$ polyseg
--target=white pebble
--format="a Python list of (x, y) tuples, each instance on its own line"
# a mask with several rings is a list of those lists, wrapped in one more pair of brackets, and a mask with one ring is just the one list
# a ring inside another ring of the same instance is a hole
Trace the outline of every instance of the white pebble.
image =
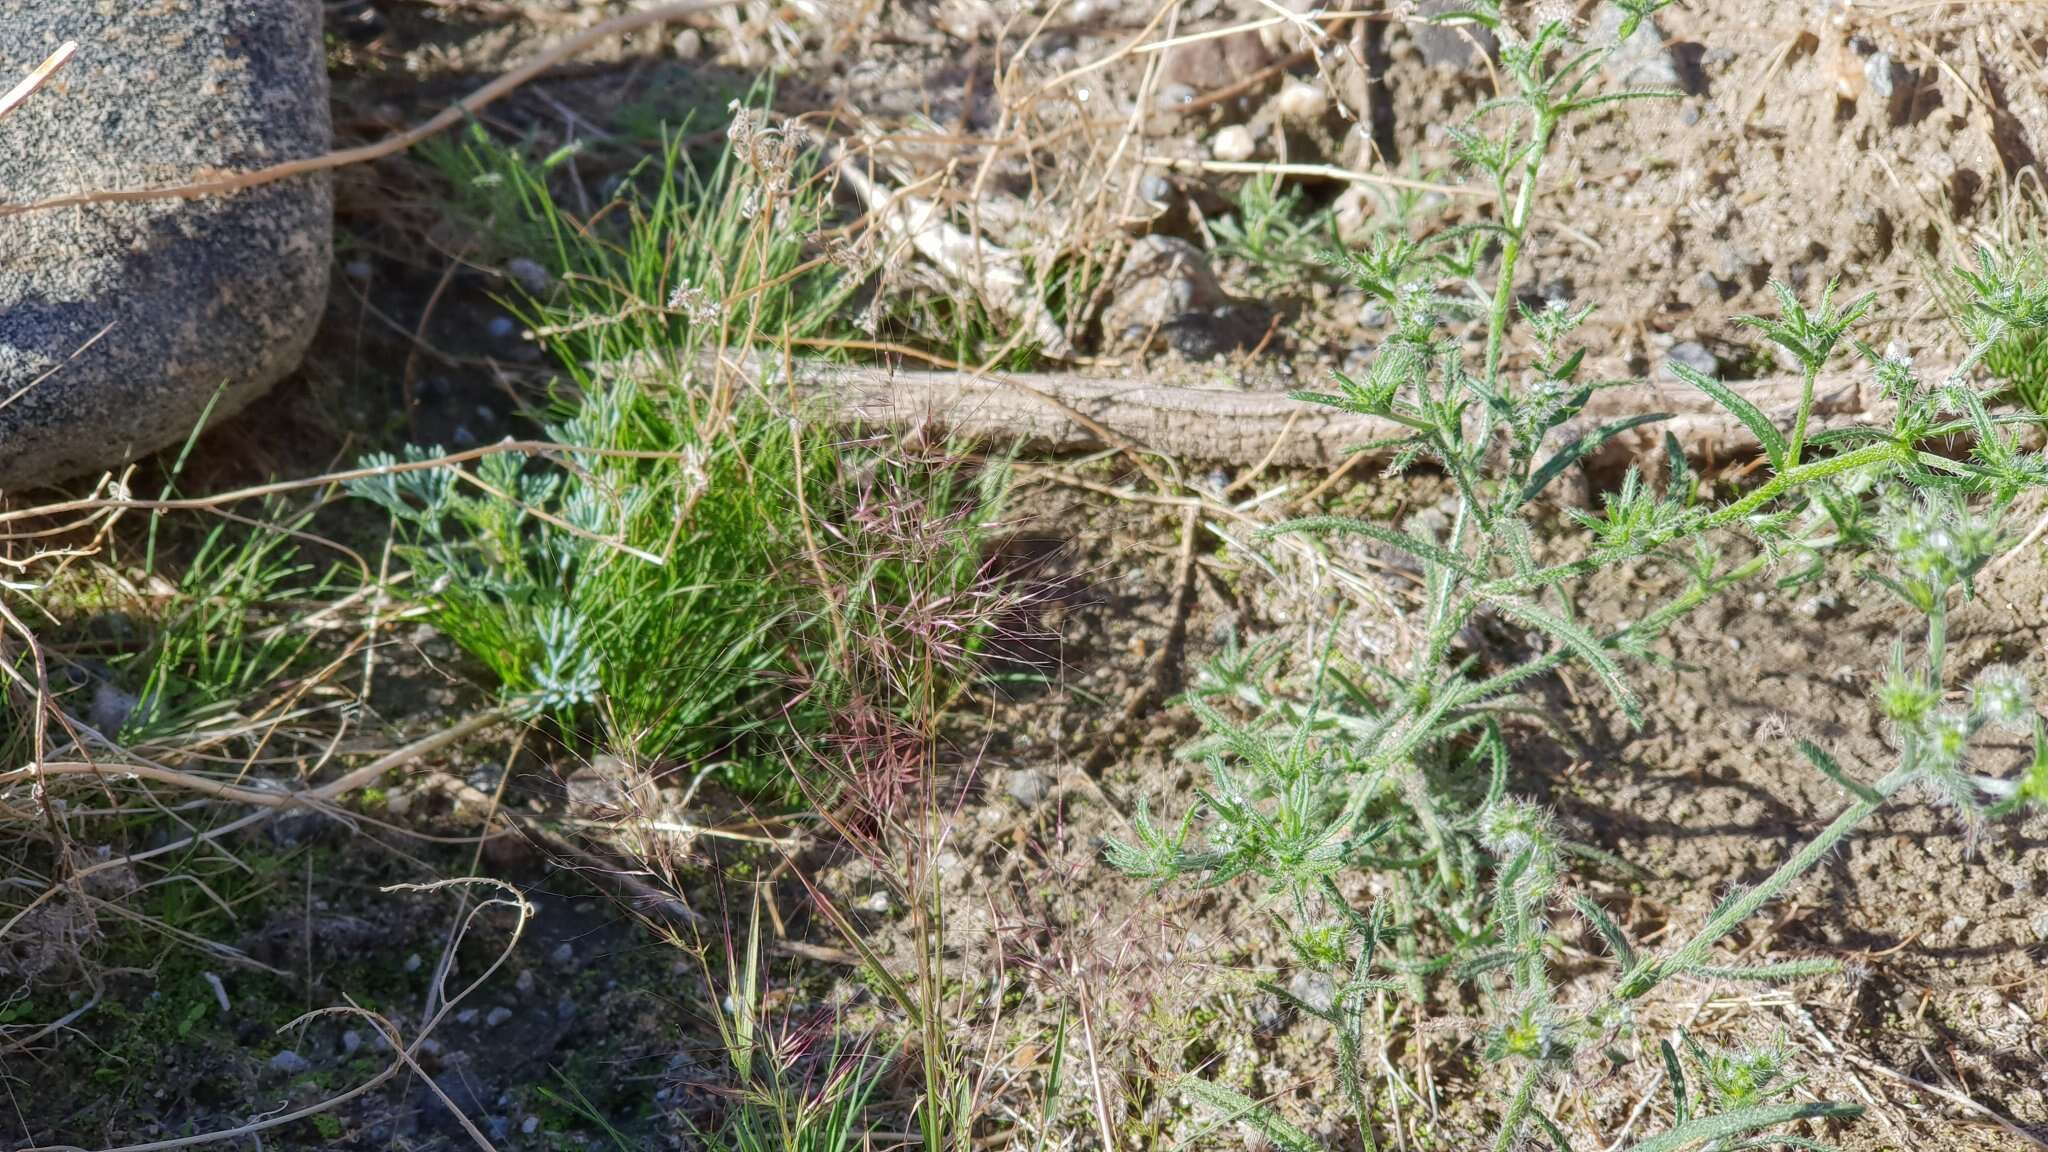
[(1241, 162), (1250, 158), (1255, 150), (1255, 140), (1249, 128), (1243, 125), (1230, 125), (1217, 132), (1211, 141), (1210, 150), (1215, 159), (1226, 162)]
[(1299, 122), (1310, 122), (1320, 119), (1328, 109), (1328, 98), (1320, 86), (1299, 80), (1289, 80), (1275, 99), (1278, 113), (1283, 119)]

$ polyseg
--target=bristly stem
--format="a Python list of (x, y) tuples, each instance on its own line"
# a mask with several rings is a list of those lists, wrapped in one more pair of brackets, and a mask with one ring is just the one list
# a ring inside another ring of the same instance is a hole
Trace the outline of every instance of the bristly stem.
[(1794, 429), (1787, 455), (1787, 468), (1797, 467), (1802, 459), (1818, 369), (1818, 365), (1810, 362), (1803, 366), (1800, 399), (1796, 413)]
[(1917, 765), (1906, 763), (1871, 786), (1875, 798), (1861, 799), (1840, 813), (1821, 833), (1777, 868), (1768, 878), (1722, 907), (1690, 940), (1666, 958), (1645, 961), (1636, 971), (1625, 975), (1613, 999), (1626, 1000), (1638, 998), (1669, 976), (1699, 967), (1712, 947), (1811, 868), (1869, 816), (1920, 774)]
[(1485, 377), (1489, 389), (1497, 388), (1505, 334), (1513, 306), (1513, 286), (1517, 263), (1526, 234), (1526, 226), (1543, 162), (1555, 125), (1554, 114), (1545, 111), (1537, 113), (1521, 184), (1517, 191), (1516, 201), (1505, 224), (1507, 234), (1502, 243), (1501, 265), (1490, 315), (1486, 350)]

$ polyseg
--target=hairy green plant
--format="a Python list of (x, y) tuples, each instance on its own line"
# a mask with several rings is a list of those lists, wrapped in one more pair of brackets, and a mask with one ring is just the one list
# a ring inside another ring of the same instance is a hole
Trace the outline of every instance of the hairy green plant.
[[(1947, 610), (2002, 539), (1997, 521), (2021, 492), (2048, 483), (2048, 460), (2021, 450), (2011, 427), (2032, 417), (1989, 412), (1970, 372), (1999, 340), (2048, 328), (2048, 283), (1992, 258), (1957, 273), (1970, 289), (1970, 355), (1941, 382), (1923, 383), (1910, 362), (1854, 343), (1897, 408), (1890, 422), (1811, 431), (1814, 380), (1873, 306), (1869, 296), (1838, 307), (1831, 282), (1811, 309), (1781, 284), (1778, 316), (1744, 320), (1798, 360), (1805, 384), (1787, 431), (1726, 383), (1671, 365), (1755, 435), (1767, 468), (1761, 483), (1723, 502), (1704, 490), (1672, 435), (1661, 486), (1633, 469), (1597, 510), (1569, 514), (1582, 540), (1571, 558), (1538, 560), (1539, 501), (1564, 472), (1620, 432), (1665, 418), (1651, 413), (1565, 436), (1595, 392), (1620, 381), (1585, 380), (1574, 336), (1593, 308), (1522, 304), (1514, 286), (1531, 239), (1536, 190), (1560, 124), (1652, 93), (1595, 91), (1610, 45), (1583, 45), (1561, 17), (1521, 32), (1488, 3), (1445, 17), (1484, 24), (1499, 36), (1506, 93), (1451, 131), (1464, 163), (1494, 189), (1497, 214), (1420, 241), (1386, 235), (1338, 261), (1394, 318), (1366, 374), (1302, 399), (1384, 419), (1405, 431), (1388, 443), (1397, 470), (1427, 459), (1449, 478), (1457, 495), (1447, 526), (1316, 515), (1270, 531), (1355, 534), (1412, 556), (1424, 575), (1419, 639), (1402, 665), (1320, 657), (1305, 699), (1275, 684), (1274, 657), (1234, 654), (1211, 669), (1195, 696), (1207, 735), (1189, 750), (1211, 775), (1192, 808), (1167, 825), (1138, 810), (1133, 841), (1110, 846), (1110, 863), (1156, 882), (1258, 880), (1301, 963), (1344, 976), (1338, 1021), (1359, 996), (1440, 974), (1481, 982), (1493, 1006), (1488, 1058), (1521, 1067), (1494, 1145), (1509, 1149), (1532, 1123), (1566, 1146), (1538, 1101), (1541, 1088), (1571, 1071), (1574, 1054), (1629, 1027), (1636, 1003), (1675, 976), (1787, 979), (1820, 973), (1812, 962), (1731, 967), (1714, 962), (1716, 945), (1794, 882), (1882, 804), (1906, 790), (1938, 796), (1972, 821), (2033, 797), (2031, 780), (1974, 775), (1963, 767), (1971, 739), (1995, 718), (2032, 714), (2020, 675), (2000, 672), (1967, 711), (1938, 708)], [(1609, 944), (1615, 965), (1609, 992), (1590, 1007), (1564, 1009), (1548, 974), (1551, 906), (1566, 897), (1564, 857), (1599, 853), (1562, 839), (1542, 810), (1512, 797), (1507, 726), (1534, 706), (1527, 689), (1566, 666), (1591, 673), (1631, 724), (1644, 714), (1625, 665), (1658, 657), (1657, 640), (1692, 609), (1786, 557), (1848, 550), (1877, 538), (1897, 563), (1882, 580), (1929, 620), (1924, 657), (1896, 691), (1925, 705), (1893, 716), (1899, 764), (1866, 786), (1816, 748), (1817, 763), (1857, 798), (1830, 826), (1760, 883), (1734, 892), (1688, 940), (1658, 955), (1640, 952), (1606, 913), (1580, 896), (1571, 904)], [(1770, 1130), (1801, 1118), (1847, 1116), (1853, 1109), (1725, 1093), (1702, 1096), (1676, 1126), (1639, 1149), (1801, 1142)], [(1679, 593), (1613, 630), (1592, 630), (1576, 608), (1584, 580), (1659, 565), (1686, 577)], [(1364, 870), (1390, 876), (1389, 914), (1354, 910), (1346, 878)], [(1364, 1141), (1374, 1147), (1371, 1102), (1346, 1080), (1346, 1097)], [(1529, 341), (1525, 372), (1504, 370), (1508, 340), (1520, 325)], [(1468, 322), (1486, 333), (1476, 361), (1458, 336)], [(1631, 25), (1661, 5), (1624, 4)], [(1750, 556), (1731, 559), (1728, 544), (1747, 539)]]
[(2024, 283), (2048, 279), (2048, 239), (2040, 230), (2039, 217), (2042, 210), (2027, 198), (2026, 222), (2014, 225), (1976, 253), (1977, 268), (1940, 268), (1933, 277), (1935, 293), (1961, 336), (1979, 351), (1983, 370), (2006, 386), (2016, 400), (2035, 413), (2048, 414), (2048, 340), (2037, 327), (2016, 323), (2008, 313), (2016, 302), (2023, 313), (2028, 305), (2020, 301), (2003, 301), (1986, 308), (1982, 299), (1985, 277)]

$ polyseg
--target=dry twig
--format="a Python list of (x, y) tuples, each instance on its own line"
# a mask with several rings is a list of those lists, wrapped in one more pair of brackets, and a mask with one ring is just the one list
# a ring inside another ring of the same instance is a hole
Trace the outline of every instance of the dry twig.
[(74, 55), (78, 46), (75, 41), (67, 41), (58, 47), (48, 58), (5, 94), (0, 96), (0, 120), (4, 118), (22, 104)]

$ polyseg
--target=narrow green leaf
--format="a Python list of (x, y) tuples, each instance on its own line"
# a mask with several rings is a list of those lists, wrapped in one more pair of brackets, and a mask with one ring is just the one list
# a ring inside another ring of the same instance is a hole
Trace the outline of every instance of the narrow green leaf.
[(1692, 974), (1714, 978), (1766, 982), (1802, 979), (1816, 976), (1837, 974), (1842, 970), (1840, 962), (1829, 958), (1812, 959), (1748, 966), (1727, 966), (1703, 965), (1687, 970)]
[(1690, 1121), (1690, 1111), (1683, 1069), (1675, 1051), (1667, 1039), (1660, 1039), (1659, 1047), (1674, 1100), (1674, 1115), (1677, 1123), (1682, 1125)]
[(1682, 99), (1685, 95), (1682, 91), (1674, 89), (1643, 89), (1610, 93), (1574, 100), (1563, 108), (1568, 113), (1575, 113), (1598, 107), (1630, 101), (1652, 99)]
[(1721, 1152), (1762, 1152), (1767, 1148), (1797, 1148), (1802, 1152), (1840, 1152), (1831, 1144), (1822, 1144), (1817, 1140), (1807, 1140), (1802, 1136), (1760, 1136), (1754, 1140), (1744, 1140), (1739, 1144), (1729, 1144)]
[(1863, 801), (1874, 804), (1882, 802), (1882, 798), (1874, 790), (1850, 777), (1841, 767), (1831, 754), (1809, 740), (1802, 739), (1797, 743), (1800, 750), (1814, 766), (1833, 781)]
[(1459, 964), (1455, 970), (1459, 981), (1469, 982), (1486, 973), (1502, 970), (1514, 963), (1520, 957), (1516, 951), (1502, 949), (1479, 953)]
[(1176, 1087), (1210, 1110), (1223, 1114), (1225, 1122), (1237, 1122), (1247, 1125), (1285, 1152), (1324, 1152), (1323, 1148), (1312, 1138), (1279, 1116), (1275, 1111), (1232, 1090), (1192, 1076), (1182, 1076), (1174, 1082)]
[(1621, 433), (1642, 425), (1672, 419), (1673, 413), (1658, 412), (1641, 414), (1612, 422), (1588, 434), (1575, 438), (1547, 460), (1534, 472), (1517, 497), (1517, 504), (1526, 504), (1540, 494), (1566, 468)]
[(1598, 639), (1579, 625), (1564, 619), (1529, 601), (1510, 596), (1489, 594), (1479, 589), (1481, 596), (1505, 615), (1548, 634), (1582, 660), (1602, 681), (1633, 726), (1640, 727), (1643, 721), (1640, 701), (1622, 678), (1620, 671)]
[(1852, 426), (1822, 430), (1810, 434), (1806, 443), (1809, 448), (1824, 447), (1836, 445), (1849, 446), (1885, 441), (1891, 439), (1891, 434), (1884, 429), (1864, 426)]
[(1055, 1109), (1060, 1093), (1067, 1035), (1067, 1018), (1063, 1011), (1058, 1023), (1045, 1084), (1044, 1100), (1036, 1148), (1036, 1152), (1043, 1152), (1048, 1134), (1052, 1131)]
[(1693, 1120), (1632, 1146), (1628, 1152), (1673, 1152), (1706, 1142), (1724, 1139), (1803, 1119), (1832, 1118), (1848, 1119), (1861, 1115), (1863, 1110), (1860, 1106), (1824, 1102), (1762, 1106)]
[(1571, 1144), (1562, 1132), (1548, 1116), (1540, 1110), (1532, 1109), (1530, 1115), (1551, 1141), (1557, 1152), (1573, 1152)]
[(1609, 915), (1603, 907), (1584, 894), (1573, 893), (1572, 900), (1579, 915), (1589, 923), (1608, 945), (1619, 967), (1624, 971), (1634, 968), (1637, 962), (1637, 953), (1621, 928)]
[(1676, 361), (1669, 361), (1666, 366), (1682, 380), (1706, 392), (1747, 427), (1763, 448), (1775, 471), (1781, 471), (1789, 448), (1783, 435), (1761, 410), (1724, 384)]

